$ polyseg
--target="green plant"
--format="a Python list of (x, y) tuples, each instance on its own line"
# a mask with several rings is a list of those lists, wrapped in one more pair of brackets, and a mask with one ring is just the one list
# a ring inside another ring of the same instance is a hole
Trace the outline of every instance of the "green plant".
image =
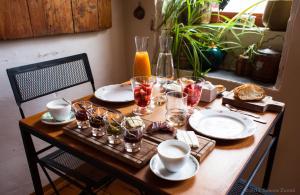
[[(180, 56), (184, 55), (193, 68), (193, 75), (198, 76), (204, 76), (209, 70), (204, 71), (202, 67), (203, 63), (210, 63), (205, 54), (206, 51), (211, 47), (217, 47), (224, 51), (228, 51), (239, 48), (245, 48), (242, 44), (241, 37), (245, 35), (253, 33), (256, 34), (261, 34), (261, 30), (249, 31), (246, 30), (250, 25), (246, 20), (242, 26), (242, 31), (238, 32), (234, 28), (239, 21), (239, 18), (244, 14), (249, 12), (253, 7), (266, 0), (262, 0), (256, 3), (239, 13), (231, 19), (222, 15), (218, 15), (222, 22), (211, 24), (199, 24), (199, 18), (201, 20), (203, 7), (213, 3), (218, 3), (220, 0), (166, 0), (163, 9), (163, 21), (161, 25), (164, 31), (167, 31), (170, 35), (174, 37), (173, 42), (172, 52), (175, 59), (175, 64), (178, 71), (180, 67)], [(226, 40), (226, 36), (224, 36), (229, 34), (233, 35), (233, 39), (228, 41)]]

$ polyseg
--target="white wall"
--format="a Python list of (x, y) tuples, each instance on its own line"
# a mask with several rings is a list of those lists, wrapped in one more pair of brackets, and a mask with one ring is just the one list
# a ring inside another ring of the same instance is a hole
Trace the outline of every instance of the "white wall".
[(299, 127), (300, 95), (299, 88), (300, 70), (299, 61), (300, 47), (299, 49), (300, 41), (300, 1), (293, 1), (293, 6), (291, 16), (291, 21), (288, 27), (288, 30), (286, 34), (286, 40), (285, 45), (286, 53), (281, 62), (284, 66), (282, 82), (279, 92), (280, 99), (286, 103), (286, 110), (281, 133), (273, 170), (271, 180), (271, 189), (294, 189), (297, 194), (299, 194), (300, 186), (300, 171), (299, 167), (300, 163), (299, 143), (300, 134)]
[[(0, 41), (0, 109), (1, 107), (0, 120), (1, 127), (0, 136), (0, 194), (27, 194), (33, 191), (28, 167), (18, 126), (18, 121), (20, 118), (19, 112), (16, 106), (5, 69), (9, 68), (52, 59), (63, 57), (80, 53), (87, 53), (90, 61), (92, 71), (95, 81), (96, 88), (106, 84), (118, 83), (129, 79), (129, 72), (126, 61), (125, 44), (125, 25), (124, 10), (123, 6), (125, 1), (121, 0), (112, 0), (113, 14), (113, 24), (111, 29), (99, 32), (54, 36), (32, 39), (25, 39), (9, 41)], [(77, 98), (85, 94), (89, 94), (91, 89), (86, 84), (81, 87), (69, 90), (65, 93), (58, 93), (36, 101), (33, 106), (25, 105), (25, 110), (30, 114), (43, 109), (47, 101), (58, 96), (62, 96), (70, 98)], [(39, 147), (44, 144), (38, 142)]]
[(141, 5), (145, 10), (145, 19), (141, 20), (136, 19), (133, 15), (133, 13), (135, 9), (138, 5), (139, 0), (126, 0), (126, 4), (124, 5), (124, 9), (126, 20), (125, 28), (126, 30), (126, 57), (127, 63), (130, 68), (130, 72), (132, 72), (132, 66), (134, 61), (135, 49), (135, 45), (134, 38), (136, 35), (141, 36), (149, 36), (149, 44), (148, 51), (150, 56), (150, 60), (152, 64), (152, 59), (154, 43), (154, 35), (152, 31), (150, 29), (151, 24), (151, 20), (154, 19), (154, 11), (155, 7), (154, 4), (154, 0), (143, 0), (141, 1)]

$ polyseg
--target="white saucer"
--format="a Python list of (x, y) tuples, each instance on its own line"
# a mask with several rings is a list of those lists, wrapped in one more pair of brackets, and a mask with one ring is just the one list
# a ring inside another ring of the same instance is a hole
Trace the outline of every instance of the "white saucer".
[(190, 157), (184, 166), (177, 172), (173, 173), (166, 170), (161, 162), (159, 157), (157, 153), (156, 155), (153, 156), (150, 162), (150, 168), (154, 174), (163, 179), (171, 181), (180, 181), (188, 179), (194, 176), (195, 176), (198, 171), (199, 167), (199, 164), (195, 157), (194, 158), (191, 154)]
[(55, 125), (61, 125), (69, 123), (75, 120), (76, 119), (75, 116), (74, 112), (71, 112), (68, 118), (69, 119), (67, 119), (63, 121), (58, 121), (53, 118), (49, 112), (44, 113), (41, 117), (41, 122), (46, 123), (44, 124)]
[(129, 102), (134, 101), (134, 98), (132, 89), (131, 85), (128, 85), (116, 84), (114, 85), (110, 85), (104, 86), (96, 90), (95, 95), (96, 98), (101, 100), (103, 101), (116, 103), (121, 102), (119, 103), (125, 102)]

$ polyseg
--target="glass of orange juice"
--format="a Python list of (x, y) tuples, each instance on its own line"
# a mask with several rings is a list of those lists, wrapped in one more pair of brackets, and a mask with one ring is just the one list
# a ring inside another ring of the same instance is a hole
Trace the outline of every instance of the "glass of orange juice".
[(133, 76), (151, 76), (151, 67), (149, 57), (148, 51), (147, 53), (148, 43), (149, 37), (141, 36), (135, 36), (136, 53), (135, 56), (133, 68)]

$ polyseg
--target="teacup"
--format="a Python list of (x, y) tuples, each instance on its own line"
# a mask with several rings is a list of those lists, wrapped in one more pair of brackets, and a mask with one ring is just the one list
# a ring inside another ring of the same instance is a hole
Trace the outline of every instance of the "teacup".
[(170, 172), (176, 172), (180, 170), (186, 162), (188, 160), (191, 150), (190, 146), (187, 144), (181, 141), (173, 139), (169, 140), (167, 140), (160, 143), (157, 148), (159, 158), (166, 169)]
[(63, 121), (69, 119), (71, 110), (71, 104), (68, 104), (65, 100), (61, 99), (57, 99), (57, 100), (50, 101), (46, 106), (49, 112), (54, 119), (58, 121)]

